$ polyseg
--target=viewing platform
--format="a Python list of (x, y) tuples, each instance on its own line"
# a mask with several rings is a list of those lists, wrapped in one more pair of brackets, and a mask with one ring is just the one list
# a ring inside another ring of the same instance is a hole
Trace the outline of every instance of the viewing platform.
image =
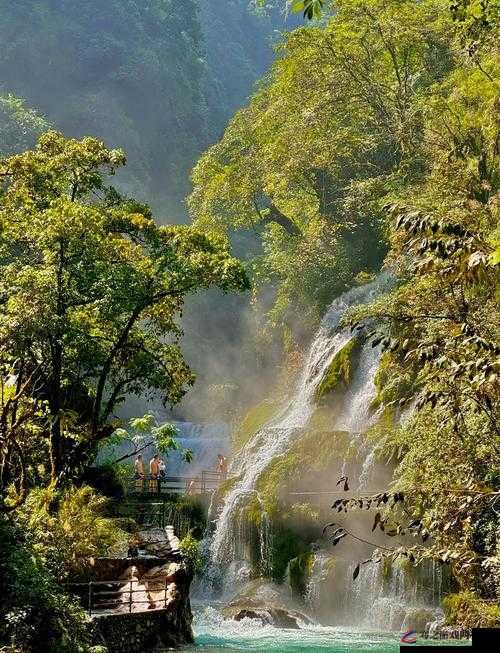
[(141, 495), (160, 496), (163, 494), (185, 494), (191, 496), (201, 496), (209, 494), (218, 489), (221, 484), (225, 479), (224, 475), (216, 471), (203, 470), (199, 474), (191, 476), (173, 476), (155, 477), (146, 473), (142, 479), (131, 479), (128, 483), (128, 493), (132, 495)]

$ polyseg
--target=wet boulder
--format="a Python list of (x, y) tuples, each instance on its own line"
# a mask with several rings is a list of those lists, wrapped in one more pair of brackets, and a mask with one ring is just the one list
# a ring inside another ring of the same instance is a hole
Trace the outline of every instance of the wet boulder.
[(269, 608), (265, 608), (243, 609), (239, 610), (232, 618), (236, 621), (240, 621), (244, 619), (251, 619), (260, 621), (264, 625), (271, 625), (279, 628), (296, 629), (300, 628), (297, 616), (295, 616), (284, 609), (271, 607)]

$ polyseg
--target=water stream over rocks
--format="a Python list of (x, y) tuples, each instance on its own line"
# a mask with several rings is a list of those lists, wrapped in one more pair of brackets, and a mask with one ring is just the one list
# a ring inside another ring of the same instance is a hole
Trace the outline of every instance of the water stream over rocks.
[[(260, 480), (277, 457), (284, 456), (303, 436), (317, 407), (317, 391), (335, 357), (353, 337), (351, 329), (342, 327), (342, 318), (353, 306), (371, 301), (392, 283), (388, 274), (382, 273), (371, 283), (349, 290), (332, 303), (310, 345), (294, 389), (289, 399), (268, 423), (259, 430), (233, 458), (228, 477), (236, 479), (219, 504), (214, 501), (209, 518), (214, 527), (203, 543), (206, 567), (202, 582), (197, 584), (196, 597), (211, 601), (215, 598), (230, 605), (263, 609), (269, 604), (283, 608), (302, 610), (303, 614), (322, 624), (353, 626), (367, 630), (399, 630), (406, 626), (424, 631), (426, 624), (433, 621), (440, 597), (441, 571), (432, 566), (417, 571), (406, 566), (375, 564), (362, 566), (357, 582), (352, 582), (353, 570), (359, 561), (374, 551), (354, 542), (333, 551), (325, 541), (312, 546), (306, 576), (306, 585), (300, 604), (292, 588), (291, 573), (287, 566), (283, 584), (277, 585), (268, 580), (272, 575), (273, 520), (269, 518), (258, 490)], [(381, 415), (371, 407), (376, 391), (374, 381), (380, 362), (381, 351), (362, 338), (349, 384), (335, 399), (332, 430), (347, 433), (349, 455), (339, 461), (338, 472), (349, 474), (349, 487), (354, 493), (376, 491), (380, 478), (375, 445), (365, 440), (364, 433)], [(252, 529), (257, 525), (248, 523), (243, 511), (252, 502), (260, 508), (257, 543), (251, 550)], [(367, 529), (367, 515), (349, 516), (343, 518), (356, 529)], [(334, 491), (337, 477), (327, 482)], [(255, 580), (256, 569), (260, 571), (262, 578)], [(261, 562), (255, 564), (256, 550)]]
[[(294, 392), (289, 400), (276, 417), (258, 431), (236, 456), (229, 471), (230, 476), (239, 478), (234, 486), (226, 495), (210, 544), (211, 562), (220, 568), (238, 558), (238, 544), (236, 536), (238, 517), (241, 506), (254, 494), (257, 481), (273, 460), (287, 450), (307, 425), (315, 409), (314, 396), (334, 357), (353, 338), (350, 328), (337, 329), (342, 317), (348, 309), (357, 304), (364, 303), (375, 297), (388, 282), (387, 275), (382, 274), (374, 282), (349, 290), (333, 302), (323, 319), (309, 349)], [(379, 351), (366, 345), (362, 350), (359, 364), (345, 402), (346, 409), (339, 415), (336, 427), (358, 433), (362, 431), (369, 419), (369, 403), (374, 391), (373, 378), (378, 365)]]

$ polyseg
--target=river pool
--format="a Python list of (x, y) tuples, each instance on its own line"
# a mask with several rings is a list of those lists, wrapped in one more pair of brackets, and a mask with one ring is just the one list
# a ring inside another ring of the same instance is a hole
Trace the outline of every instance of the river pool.
[[(308, 626), (297, 630), (281, 629), (270, 626), (262, 626), (258, 621), (245, 619), (239, 622), (224, 619), (212, 606), (195, 611), (194, 629), (196, 640), (196, 646), (182, 649), (194, 653), (226, 653), (248, 651), (263, 653), (307, 653), (311, 651), (323, 651), (331, 653), (346, 653), (352, 651), (356, 653), (399, 653), (399, 645), (400, 634), (396, 633), (381, 634), (350, 630), (334, 627)], [(432, 642), (425, 639), (425, 644), (434, 644), (438, 646), (449, 645), (451, 642)], [(469, 641), (455, 642), (451, 645), (470, 645)]]

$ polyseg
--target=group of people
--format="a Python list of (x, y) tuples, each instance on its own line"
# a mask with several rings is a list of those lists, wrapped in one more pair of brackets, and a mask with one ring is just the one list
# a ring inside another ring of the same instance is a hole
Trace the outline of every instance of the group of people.
[[(151, 459), (149, 463), (149, 485), (150, 491), (154, 491), (158, 489), (158, 480), (162, 480), (166, 478), (166, 464), (164, 460), (160, 458), (158, 454), (155, 454)], [(136, 488), (140, 491), (144, 491), (145, 469), (144, 460), (142, 454), (138, 454), (134, 462), (134, 475), (136, 482)]]
[[(166, 464), (164, 460), (160, 458), (157, 453), (149, 460), (149, 492), (155, 492), (159, 490), (159, 486), (158, 481), (166, 480)], [(144, 492), (144, 482), (146, 478), (145, 465), (142, 454), (138, 454), (134, 462), (134, 476), (136, 483), (136, 490), (140, 492)], [(226, 480), (228, 471), (228, 458), (222, 454), (218, 454), (217, 469), (221, 481)], [(191, 479), (186, 486), (186, 494), (195, 494), (197, 489), (197, 479)]]

